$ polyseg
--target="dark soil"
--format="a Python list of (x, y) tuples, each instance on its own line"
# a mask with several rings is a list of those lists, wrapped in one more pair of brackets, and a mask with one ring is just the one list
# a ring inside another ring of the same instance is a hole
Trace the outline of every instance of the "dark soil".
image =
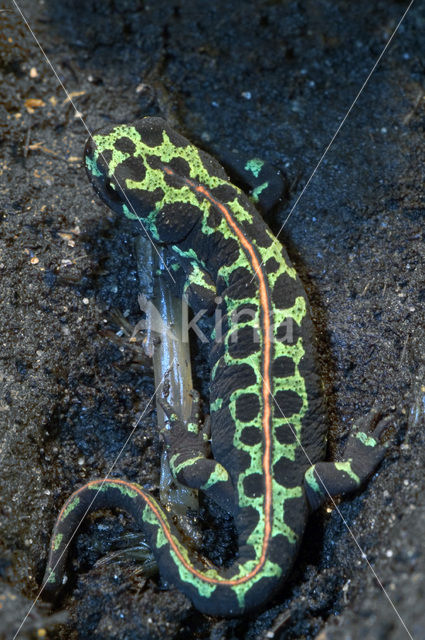
[[(153, 393), (152, 371), (137, 365), (137, 353), (124, 338), (113, 341), (112, 309), (118, 309), (134, 325), (138, 319), (136, 266), (131, 241), (138, 229), (119, 219), (97, 200), (81, 166), (81, 155), (87, 133), (58, 80), (62, 82), (90, 130), (114, 121), (132, 121), (143, 115), (161, 114), (190, 139), (218, 156), (229, 148), (266, 159), (284, 172), (288, 194), (272, 215), (271, 226), (278, 231), (406, 8), (407, 1), (238, 1), (17, 0), (57, 74), (53, 72), (11, 1), (2, 1), (0, 38), (0, 342), (0, 577), (7, 592), (8, 614), (3, 616), (0, 593), (0, 637), (11, 638), (39, 590), (52, 526), (61, 504), (78, 485), (106, 473)], [(48, 633), (48, 638), (115, 639), (247, 638), (396, 640), (425, 638), (425, 580), (424, 371), (425, 233), (424, 229), (425, 7), (417, 1), (404, 22), (280, 235), (310, 294), (330, 420), (330, 457), (341, 451), (352, 420), (368, 411), (375, 401), (394, 412), (395, 432), (388, 456), (363, 492), (314, 516), (308, 526), (301, 554), (290, 580), (267, 611), (231, 621), (202, 617), (179, 591), (134, 573), (134, 562), (93, 565), (124, 533), (137, 528), (121, 514), (92, 518), (74, 545), (71, 587), (61, 606), (69, 612), (67, 622)], [(153, 490), (158, 486), (160, 449), (154, 410), (148, 409), (113, 472)], [(47, 614), (39, 608), (33, 627), (48, 626)], [(18, 594), (14, 616), (9, 588)], [(367, 556), (369, 567), (350, 533)]]

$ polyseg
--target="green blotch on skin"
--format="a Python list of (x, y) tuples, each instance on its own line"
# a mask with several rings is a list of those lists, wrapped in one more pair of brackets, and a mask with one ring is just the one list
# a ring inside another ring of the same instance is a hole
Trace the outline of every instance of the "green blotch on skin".
[[(209, 599), (213, 594), (217, 587), (215, 584), (211, 584), (196, 577), (179, 561), (173, 550), (170, 554), (178, 570), (180, 579), (184, 582), (194, 586), (202, 597)], [(220, 574), (213, 570), (207, 570), (204, 575), (214, 578), (221, 578)], [(186, 549), (179, 544), (179, 549), (186, 557), (189, 564), (192, 564), (188, 556)]]
[(59, 547), (63, 539), (63, 535), (64, 534), (60, 533), (56, 535), (53, 542), (53, 550), (56, 551)]
[(200, 488), (205, 491), (219, 482), (227, 482), (229, 478), (228, 474), (225, 468), (221, 464), (217, 463), (215, 466), (214, 470), (210, 475), (207, 481)]
[(310, 488), (317, 493), (321, 493), (322, 492), (314, 474), (315, 469), (314, 465), (310, 467), (309, 468), (305, 473), (305, 478), (304, 476), (305, 481), (309, 487)]
[(208, 274), (203, 270), (197, 262), (193, 261), (191, 263), (191, 271), (187, 275), (187, 280), (184, 289), (185, 291), (193, 284), (210, 291), (214, 293), (216, 292), (216, 288), (214, 283), (210, 282), (208, 278)]
[(122, 494), (131, 498), (136, 498), (138, 494), (136, 491), (123, 484), (111, 482), (110, 481), (100, 485), (95, 484), (88, 487), (89, 489), (94, 490), (98, 492), (105, 492), (111, 489), (118, 489)]
[(65, 509), (63, 515), (63, 519), (65, 519), (69, 514), (71, 512), (77, 507), (80, 502), (80, 498), (77, 496), (69, 502), (69, 503)]
[[(157, 517), (150, 507), (146, 506), (143, 512), (142, 520), (146, 523), (153, 525), (156, 529), (156, 536), (155, 547), (158, 549), (162, 549), (160, 548), (169, 544), (163, 530), (159, 523)], [(167, 523), (167, 518), (164, 512), (160, 509), (163, 520)], [(160, 506), (156, 503), (158, 508)]]
[(303, 496), (303, 490), (301, 486), (291, 487), (286, 487), (273, 480), (273, 505), (282, 505), (282, 509), (277, 510), (277, 514), (273, 517), (272, 536), (278, 535), (281, 533), (285, 536), (290, 544), (296, 544), (299, 538), (298, 534), (291, 528), (285, 520), (286, 511), (287, 507), (290, 508), (291, 500), (297, 500)]
[(347, 461), (339, 462), (335, 462), (334, 465), (336, 470), (345, 472), (348, 475), (353, 479), (356, 484), (360, 485), (361, 483), (360, 478), (354, 472), (351, 466), (352, 462), (353, 461), (349, 460)]
[(176, 464), (176, 459), (180, 456), (180, 452), (171, 457), (170, 462), (170, 466), (173, 470), (173, 474), (176, 475), (182, 470), (187, 467), (191, 466), (200, 460), (205, 460), (205, 456), (196, 456), (184, 461), (179, 464)]
[(258, 202), (260, 194), (269, 186), (269, 182), (264, 182), (253, 190), (252, 193), (252, 197), (254, 201), (254, 202)]
[(86, 156), (85, 161), (88, 171), (95, 177), (100, 177), (102, 176), (102, 172), (98, 169), (97, 164), (95, 159), (88, 156)]
[(223, 398), (221, 397), (217, 397), (210, 405), (210, 411), (212, 412), (217, 411), (222, 407), (223, 403)]
[(196, 254), (195, 250), (191, 247), (185, 250), (177, 245), (172, 245), (172, 249), (178, 255), (182, 257), (190, 260), (205, 268), (205, 264), (203, 260)]
[(124, 215), (129, 219), (134, 219), (138, 220), (139, 218), (139, 216), (129, 210), (126, 204), (123, 204), (122, 207)]
[(257, 178), (261, 170), (264, 165), (264, 161), (258, 158), (251, 158), (246, 164), (244, 168), (246, 172), (247, 171), (251, 172), (254, 176), (256, 178)]
[(371, 447), (375, 447), (378, 443), (376, 439), (374, 437), (370, 436), (363, 432), (358, 432), (355, 437), (359, 439), (365, 446)]
[(195, 422), (188, 422), (186, 426), (187, 426), (187, 428), (188, 432), (196, 434), (200, 433), (199, 432), (199, 427), (197, 423)]

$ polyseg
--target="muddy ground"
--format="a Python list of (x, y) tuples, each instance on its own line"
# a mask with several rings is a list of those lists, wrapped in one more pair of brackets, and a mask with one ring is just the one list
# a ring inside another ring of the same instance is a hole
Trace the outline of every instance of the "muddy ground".
[[(154, 390), (151, 370), (138, 364), (138, 350), (117, 333), (112, 310), (118, 310), (134, 325), (139, 318), (133, 239), (138, 230), (106, 209), (95, 196), (82, 168), (81, 155), (87, 133), (58, 80), (62, 82), (90, 130), (111, 122), (161, 114), (196, 143), (218, 156), (228, 148), (262, 157), (284, 172), (287, 193), (269, 220), (273, 230), (278, 231), (407, 7), (407, 1), (209, 1), (17, 0), (57, 75), (53, 73), (12, 1), (2, 0), (0, 43), (0, 462), (0, 578), (10, 606), (0, 599), (0, 636), (10, 639), (39, 590), (51, 530), (60, 505), (78, 485), (106, 473)], [(138, 529), (121, 514), (92, 518), (76, 541), (72, 555), (71, 587), (62, 603), (68, 622), (48, 631), (48, 638), (123, 639), (243, 638), (400, 640), (425, 638), (424, 491), (424, 244), (425, 7), (416, 1), (280, 235), (308, 290), (315, 322), (330, 424), (330, 457), (340, 452), (353, 419), (366, 413), (376, 400), (394, 414), (393, 446), (365, 491), (340, 504), (340, 514), (330, 506), (311, 518), (296, 567), (288, 583), (266, 611), (229, 622), (200, 615), (180, 591), (135, 573), (135, 562), (94, 564), (129, 532)], [(153, 409), (148, 410), (113, 472), (154, 491), (158, 487), (160, 448)], [(29, 627), (48, 626), (47, 612), (33, 610)], [(195, 373), (202, 388), (205, 369), (199, 356)], [(350, 533), (367, 556), (368, 565)]]

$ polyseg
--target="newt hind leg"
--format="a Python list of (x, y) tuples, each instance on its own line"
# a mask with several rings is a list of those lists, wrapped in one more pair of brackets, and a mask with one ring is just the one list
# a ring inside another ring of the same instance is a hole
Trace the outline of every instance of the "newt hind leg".
[(386, 450), (386, 445), (381, 443), (380, 438), (394, 421), (391, 416), (382, 417), (380, 409), (374, 408), (365, 416), (355, 423), (348, 439), (341, 461), (333, 462), (318, 462), (307, 469), (304, 479), (304, 484), (308, 501), (313, 509), (318, 508), (327, 498), (339, 495), (344, 495), (359, 489), (376, 468), (385, 456)]
[(192, 390), (192, 409), (191, 416), (187, 422), (183, 421), (175, 412), (170, 404), (162, 398), (160, 403), (170, 422), (170, 429), (162, 431), (168, 453), (170, 468), (173, 475), (179, 482), (189, 487), (203, 491), (224, 509), (233, 515), (235, 508), (235, 493), (233, 485), (227, 470), (219, 463), (210, 457), (209, 430), (210, 421), (208, 416), (201, 427), (199, 419), (200, 398), (198, 391)]

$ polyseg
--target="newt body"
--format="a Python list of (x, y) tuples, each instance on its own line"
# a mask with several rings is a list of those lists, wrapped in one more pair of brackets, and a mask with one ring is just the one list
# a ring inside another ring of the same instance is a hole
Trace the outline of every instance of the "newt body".
[(86, 145), (85, 160), (87, 171), (97, 193), (112, 209), (132, 219), (140, 218), (153, 241), (166, 244), (185, 279), (185, 289), (195, 313), (202, 308), (214, 309), (217, 303), (223, 318), (221, 336), (213, 336), (210, 359), (211, 452), (202, 429), (195, 423), (184, 424), (169, 408), (171, 428), (167, 443), (171, 468), (178, 480), (208, 494), (234, 517), (239, 547), (238, 559), (226, 569), (196, 559), (183, 544), (171, 520), (158, 501), (139, 486), (119, 479), (95, 480), (76, 491), (65, 504), (56, 522), (46, 574), (47, 589), (54, 593), (61, 584), (66, 554), (62, 553), (75, 527), (87, 511), (113, 505), (129, 511), (140, 523), (155, 554), (162, 574), (185, 592), (199, 610), (213, 615), (236, 616), (268, 601), (287, 576), (296, 557), (311, 505), (316, 508), (328, 496), (356, 490), (385, 455), (378, 438), (385, 425), (372, 417), (350, 434), (343, 462), (324, 462), (327, 429), (313, 350), (313, 333), (306, 293), (284, 249), (278, 243), (249, 198), (228, 180), (226, 172), (216, 160), (193, 145), (159, 118), (145, 118), (131, 125), (119, 125), (99, 131)]

